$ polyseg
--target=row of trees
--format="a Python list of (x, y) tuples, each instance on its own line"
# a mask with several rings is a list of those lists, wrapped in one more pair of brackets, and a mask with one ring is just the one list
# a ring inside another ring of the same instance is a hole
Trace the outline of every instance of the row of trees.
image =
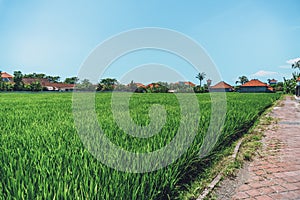
[[(63, 81), (60, 81), (61, 77), (59, 76), (52, 76), (41, 73), (30, 73), (32, 74), (27, 74), (23, 75), (23, 78), (28, 78), (43, 79), (47, 79), (49, 82), (54, 83), (64, 83), (71, 84), (75, 84), (80, 80), (76, 77), (71, 77), (67, 78)], [(19, 70), (18, 72), (22, 74)]]
[[(41, 73), (37, 73), (25, 74), (23, 75), (21, 71), (14, 71), (13, 76), (13, 82), (6, 81), (2, 79), (1, 74), (1, 70), (0, 73), (0, 91), (40, 91), (44, 89), (40, 81), (38, 80), (45, 79), (47, 80), (51, 83), (61, 83), (74, 84), (78, 82), (80, 80), (76, 77), (73, 77), (67, 78), (62, 82), (60, 82), (60, 77), (58, 76), (51, 76)], [(37, 80), (32, 82), (29, 84), (24, 84), (23, 79), (24, 78), (30, 78), (37, 79)]]
[[(152, 83), (151, 85), (156, 86), (147, 88), (139, 87), (132, 81), (128, 86), (124, 85), (118, 83), (116, 79), (102, 79), (97, 86), (96, 91), (110, 91), (114, 90), (123, 91), (149, 92), (167, 92), (170, 90), (175, 90), (178, 92), (193, 92), (200, 93), (209, 92), (209, 86), (211, 85), (205, 84), (202, 87), (202, 82), (206, 76), (206, 72), (201, 72), (196, 75), (196, 77), (199, 81), (199, 85), (194, 87), (182, 84), (170, 84), (166, 82), (162, 82)], [(268, 83), (277, 91), (281, 91), (285, 93), (295, 93), (296, 81), (300, 76), (300, 73), (296, 71), (292, 73), (292, 78), (288, 79), (284, 78), (284, 82), (272, 83), (270, 79), (268, 79)], [(234, 83), (242, 85), (249, 81), (248, 77), (243, 75), (237, 78), (239, 79)], [(292, 65), (292, 69), (300, 69), (300, 59)], [(235, 86), (236, 91), (240, 86)]]
[[(76, 89), (81, 90), (111, 91), (113, 90), (122, 91), (149, 92), (167, 92), (170, 90), (174, 90), (178, 92), (193, 92), (202, 93), (207, 92), (210, 85), (204, 84), (202, 87), (202, 82), (206, 76), (205, 72), (201, 72), (196, 75), (196, 77), (199, 81), (199, 85), (194, 87), (189, 86), (191, 85), (180, 84), (176, 84), (164, 82), (160, 82), (149, 84), (153, 87), (142, 87), (133, 82), (127, 85), (120, 84), (116, 79), (112, 78), (101, 79), (99, 83), (95, 85), (91, 83), (88, 79), (84, 79), (80, 83), (78, 77), (72, 77), (66, 78), (62, 83), (59, 76), (51, 76), (41, 73), (37, 73), (25, 74), (23, 75), (21, 71), (14, 71), (13, 83), (3, 81), (0, 74), (0, 90), (5, 91), (20, 91), (24, 90), (29, 91), (40, 91), (43, 89), (41, 84), (38, 80), (28, 85), (24, 85), (23, 78), (46, 79), (52, 83), (59, 83), (76, 84)], [(275, 85), (272, 85), (276, 91), (282, 91), (286, 93), (294, 93), (296, 85), (296, 81), (300, 74), (298, 71), (292, 72), (292, 78), (288, 79), (284, 78), (284, 82), (279, 82)], [(236, 84), (244, 84), (250, 80), (245, 76), (240, 76), (236, 82)], [(291, 65), (293, 69), (300, 69), (300, 59)], [(236, 86), (235, 85), (236, 89), (240, 86)]]
[(205, 88), (208, 93), (208, 89), (206, 85), (200, 90), (199, 86), (193, 87), (189, 85), (182, 84), (176, 83), (178, 84), (163, 82), (156, 82), (149, 84), (146, 86), (142, 86), (132, 81), (127, 85), (119, 83), (116, 79), (111, 78), (107, 78), (105, 79), (101, 79), (99, 83), (97, 85), (93, 85), (89, 80), (85, 79), (76, 85), (76, 89), (78, 90), (89, 91), (93, 91), (93, 90), (105, 92), (108, 91), (134, 92), (141, 93), (164, 93), (169, 92), (172, 90), (178, 92), (203, 92), (203, 88)]
[[(201, 88), (201, 84), (204, 79), (205, 79), (206, 75), (206, 74), (205, 72), (201, 72), (199, 73), (198, 73), (196, 77), (199, 81), (200, 84), (199, 85)], [(235, 82), (236, 84), (240, 83), (241, 85), (244, 84), (250, 80), (245, 76), (241, 76), (238, 78), (239, 80)]]

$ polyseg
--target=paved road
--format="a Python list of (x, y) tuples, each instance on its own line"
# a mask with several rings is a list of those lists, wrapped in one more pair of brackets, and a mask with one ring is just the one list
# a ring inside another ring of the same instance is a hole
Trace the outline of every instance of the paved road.
[[(263, 140), (263, 148), (259, 156), (258, 156), (249, 164), (239, 174), (235, 183), (239, 182), (235, 188), (229, 193), (227, 195), (221, 192), (219, 199), (245, 199), (268, 200), (279, 200), (300, 199), (300, 103), (295, 100), (291, 97), (286, 97), (282, 102), (281, 107), (275, 107), (269, 115), (278, 119), (278, 124), (272, 124), (265, 132), (265, 136)], [(278, 128), (274, 128), (275, 125)]]

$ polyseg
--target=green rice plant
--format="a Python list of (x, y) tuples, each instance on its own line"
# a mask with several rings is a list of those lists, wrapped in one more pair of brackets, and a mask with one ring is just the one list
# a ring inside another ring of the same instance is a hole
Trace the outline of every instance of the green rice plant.
[[(186, 184), (193, 179), (193, 176), (203, 172), (209, 161), (214, 158), (214, 153), (223, 148), (244, 134), (249, 129), (264, 110), (281, 96), (277, 94), (241, 94), (233, 93), (227, 95), (227, 111), (224, 127), (218, 131), (220, 135), (218, 142), (208, 157), (200, 158), (199, 151), (210, 122), (211, 110), (210, 94), (197, 94), (200, 111), (198, 132), (191, 145), (183, 155), (167, 167), (149, 173), (131, 173), (118, 171), (108, 167), (100, 162), (87, 151), (80, 138), (75, 127), (72, 109), (72, 93), (42, 93), (36, 94), (0, 93), (0, 199), (169, 199), (177, 198), (177, 193), (181, 186)], [(113, 143), (129, 151), (136, 152), (150, 152), (160, 149), (169, 143), (175, 136), (182, 120), (188, 121), (193, 114), (185, 116), (181, 116), (179, 103), (174, 94), (134, 94), (129, 100), (130, 116), (135, 123), (144, 126), (150, 124), (149, 110), (152, 105), (158, 104), (164, 107), (167, 115), (165, 124), (157, 134), (149, 138), (140, 138), (134, 137), (125, 132), (116, 124), (111, 108), (111, 93), (96, 93), (96, 109), (98, 120), (106, 135)], [(190, 130), (188, 126), (183, 126), (184, 130)]]

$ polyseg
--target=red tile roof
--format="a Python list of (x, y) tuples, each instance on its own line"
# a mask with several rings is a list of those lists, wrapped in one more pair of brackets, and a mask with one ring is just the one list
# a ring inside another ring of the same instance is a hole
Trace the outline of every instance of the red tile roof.
[(140, 83), (131, 83), (127, 84), (127, 87), (135, 87), (140, 88), (138, 87), (146, 88), (146, 86), (144, 84)]
[(300, 77), (298, 77), (296, 81), (300, 81)]
[(146, 88), (146, 86), (144, 84), (140, 83), (133, 83), (137, 86), (135, 87), (139, 87)]
[(184, 82), (185, 85), (188, 85), (192, 87), (195, 87), (195, 84), (189, 81), (188, 82)]
[(269, 90), (273, 92), (274, 90), (274, 88), (270, 86), (268, 86), (268, 90)]
[(193, 87), (195, 87), (197, 85), (195, 84), (194, 83), (189, 81), (185, 82), (179, 81), (181, 82), (176, 82), (173, 84), (179, 85), (183, 84), (181, 85), (187, 85)]
[(214, 89), (233, 89), (233, 87), (227, 83), (223, 81), (220, 82), (210, 88)]
[(269, 85), (260, 81), (257, 79), (252, 79), (252, 80), (240, 86), (243, 87), (268, 87), (266, 88), (270, 91), (274, 91), (273, 87), (272, 87)]
[(149, 84), (145, 87), (150, 88), (156, 87), (154, 88), (157, 88), (161, 86), (159, 84), (155, 84), (155, 86), (152, 82), (151, 84)]
[(244, 83), (246, 84), (241, 85), (241, 87), (259, 87), (257, 86), (264, 87), (262, 86), (267, 87), (269, 86), (267, 84), (260, 81), (256, 79), (254, 79), (250, 80), (251, 81)]
[(23, 78), (22, 80), (25, 85), (28, 84), (28, 85), (34, 82), (39, 81), (43, 87), (52, 87), (60, 89), (63, 88), (74, 88), (75, 84), (58, 83), (52, 83), (48, 81), (50, 80), (43, 78), (42, 79), (36, 78)]
[(4, 78), (13, 78), (13, 76), (5, 72), (1, 72), (1, 77)]
[(43, 79), (35, 78), (22, 78), (23, 83), (26, 85), (26, 84), (30, 84), (34, 82), (39, 81), (43, 86), (47, 83), (49, 83), (48, 79), (41, 78)]
[(59, 89), (64, 88), (74, 88), (75, 84), (71, 84), (61, 83), (48, 83), (42, 86), (49, 87), (54, 87)]

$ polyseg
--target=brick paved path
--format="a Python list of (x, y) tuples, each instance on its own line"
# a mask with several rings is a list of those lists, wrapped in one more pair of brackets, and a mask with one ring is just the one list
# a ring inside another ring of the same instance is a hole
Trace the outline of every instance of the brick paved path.
[(263, 148), (259, 156), (254, 159), (245, 170), (247, 171), (247, 177), (237, 188), (231, 196), (231, 199), (247, 199), (268, 200), (274, 199), (278, 200), (282, 199), (286, 200), (291, 199), (300, 199), (300, 104), (290, 97), (286, 97), (282, 102), (284, 104), (280, 107), (275, 107), (269, 116), (279, 119), (278, 124), (273, 124), (264, 132), (265, 136), (263, 140)]
[(265, 126), (263, 144), (263, 148), (259, 151), (259, 155), (251, 162), (246, 164), (244, 168), (239, 171), (236, 179), (225, 179), (215, 191), (218, 200), (241, 199), (261, 199), (265, 200), (274, 199), (282, 199), (286, 200), (293, 199), (300, 199), (300, 103), (295, 100), (291, 97), (287, 97), (280, 103), (279, 107), (275, 107), (269, 115), (270, 116), (278, 119), (278, 123), (274, 123)]

